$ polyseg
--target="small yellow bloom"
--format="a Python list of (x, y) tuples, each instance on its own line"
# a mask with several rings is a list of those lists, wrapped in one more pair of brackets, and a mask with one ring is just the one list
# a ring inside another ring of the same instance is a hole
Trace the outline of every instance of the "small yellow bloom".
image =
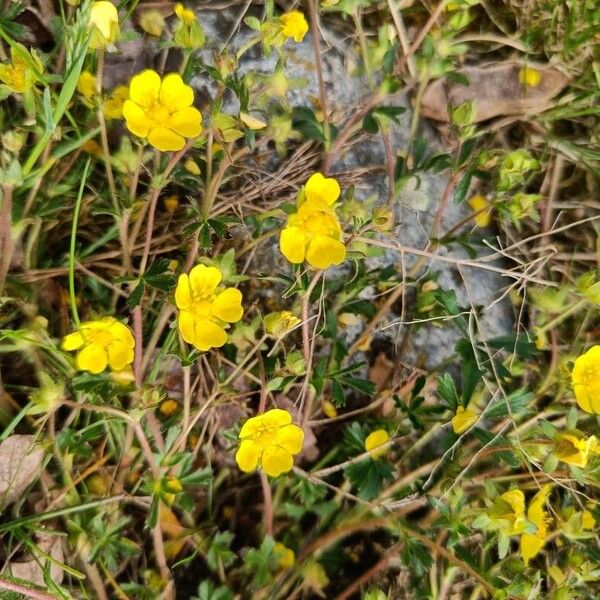
[(469, 200), (469, 204), (475, 213), (479, 213), (472, 217), (478, 227), (484, 228), (489, 226), (491, 222), (491, 203), (484, 197), (480, 195), (475, 195)]
[(141, 14), (140, 21), (140, 25), (145, 32), (156, 37), (160, 37), (165, 27), (165, 19), (162, 13), (155, 9), (150, 9), (145, 11)]
[(191, 159), (187, 159), (184, 164), (184, 168), (190, 173), (194, 175), (199, 176), (201, 173), (200, 169), (198, 165), (195, 161)]
[(583, 509), (581, 517), (581, 524), (583, 530), (593, 530), (596, 524), (596, 521), (592, 513), (588, 509)]
[(289, 311), (279, 311), (277, 312), (270, 313), (264, 317), (265, 332), (276, 337), (281, 337), (302, 322), (301, 320)]
[(324, 414), (329, 418), (334, 418), (338, 415), (335, 405), (331, 402), (327, 400), (323, 400), (321, 403), (321, 408)]
[(129, 98), (129, 90), (127, 86), (117, 86), (112, 92), (107, 100), (103, 103), (102, 108), (104, 116), (108, 119), (119, 119), (123, 117), (123, 109), (125, 101)]
[(587, 464), (590, 453), (595, 453), (597, 446), (597, 438), (593, 435), (587, 438), (573, 434), (568, 434), (557, 434), (555, 438), (555, 454), (558, 459), (566, 463), (584, 468)]
[(119, 35), (119, 20), (117, 8), (110, 2), (105, 0), (93, 2), (90, 13), (89, 27), (92, 33), (90, 38), (89, 47), (93, 49), (104, 49), (107, 45), (112, 44), (116, 41)]
[(86, 70), (81, 72), (77, 82), (77, 89), (79, 93), (83, 96), (85, 100), (89, 102), (96, 93), (96, 83), (97, 85), (96, 77), (89, 71)]
[(295, 552), (280, 542), (276, 542), (274, 548), (273, 552), (276, 557), (277, 561), (277, 567), (282, 570), (290, 568), (294, 565), (295, 561)]
[(178, 18), (186, 24), (189, 25), (193, 24), (196, 20), (196, 16), (194, 12), (190, 9), (186, 8), (182, 3), (177, 3), (174, 8), (174, 11)]
[(519, 72), (519, 82), (524, 85), (532, 87), (537, 87), (541, 81), (541, 75), (540, 71), (534, 68), (530, 67), (522, 67)]
[(544, 545), (548, 536), (548, 525), (550, 521), (549, 515), (545, 510), (546, 503), (551, 490), (550, 485), (545, 485), (533, 498), (529, 505), (526, 518), (538, 528), (535, 534), (523, 533), (521, 537), (520, 548), (520, 554), (526, 564), (540, 552)]
[(226, 324), (238, 322), (242, 317), (243, 313), (241, 292), (234, 288), (226, 288), (221, 291), (217, 291), (223, 275), (219, 269), (200, 264), (194, 267), (189, 274), (180, 274), (175, 293), (175, 299), (176, 305), (179, 310), (178, 327), (183, 339), (201, 351), (206, 351), (211, 348), (223, 346), (227, 341)]
[(375, 459), (381, 457), (387, 451), (387, 447), (382, 447), (390, 440), (389, 434), (384, 429), (378, 429), (368, 435), (364, 442), (365, 450), (370, 453), (371, 457)]
[(301, 42), (309, 29), (308, 24), (303, 13), (299, 11), (291, 11), (284, 14), (279, 17), (279, 21), (281, 25), (281, 33), (287, 38), (293, 38), (295, 42)]
[(495, 498), (493, 505), (489, 511), (489, 515), (493, 529), (501, 530), (506, 536), (517, 535), (523, 532), (526, 524), (525, 513), (525, 498), (523, 492), (517, 489), (512, 489)]
[[(5, 64), (0, 64), (0, 82), (4, 84), (16, 93), (23, 93), (31, 89), (38, 79), (38, 74), (43, 73), (43, 65), (34, 51), (29, 52), (23, 45), (17, 43), (11, 47), (11, 63)], [(26, 54), (31, 60), (31, 67), (24, 57)], [(35, 69), (31, 68), (35, 65)]]
[(105, 370), (108, 366), (114, 371), (122, 371), (133, 362), (135, 341), (129, 328), (112, 317), (105, 317), (99, 320), (81, 323), (79, 331), (74, 332), (64, 337), (61, 344), (61, 348), (67, 351), (78, 350), (76, 361), (77, 369), (97, 374)]
[(179, 206), (179, 197), (176, 195), (170, 195), (163, 200), (164, 207), (169, 214), (173, 214)]
[(572, 383), (577, 403), (584, 411), (589, 413), (600, 414), (600, 345), (595, 345), (582, 355), (575, 360), (572, 376)]
[(169, 398), (160, 403), (159, 408), (159, 412), (165, 417), (169, 417), (173, 415), (179, 408), (179, 403), (173, 399)]
[(251, 472), (258, 468), (262, 468), (267, 475), (274, 477), (289, 471), (293, 468), (293, 456), (299, 453), (302, 449), (304, 438), (304, 432), (300, 427), (292, 423), (292, 416), (288, 411), (280, 409), (272, 409), (264, 413), (248, 419), (242, 427), (239, 434), (240, 444), (235, 457), (238, 466), (244, 472)]
[(123, 114), (128, 129), (134, 134), (142, 138), (147, 138), (149, 143), (160, 151), (179, 151), (185, 146), (185, 138), (194, 138), (202, 132), (202, 115), (193, 105), (194, 93), (192, 87), (185, 84), (178, 73), (169, 73), (162, 80), (157, 72), (148, 69), (133, 77), (129, 89), (129, 99), (123, 104)]
[(343, 232), (338, 218), (332, 206), (340, 196), (340, 188), (338, 182), (332, 178), (326, 178), (320, 173), (315, 173), (309, 178), (304, 189), (304, 201), (300, 198), (297, 212), (289, 215), (286, 227), (280, 233), (280, 250), (289, 262), (296, 264), (301, 263), (305, 260), (314, 268), (323, 269), (342, 263), (346, 256), (346, 249), (343, 240)]
[(454, 416), (451, 420), (454, 433), (460, 434), (471, 428), (478, 420), (479, 418), (478, 414), (467, 408), (466, 410), (463, 406), (459, 406)]

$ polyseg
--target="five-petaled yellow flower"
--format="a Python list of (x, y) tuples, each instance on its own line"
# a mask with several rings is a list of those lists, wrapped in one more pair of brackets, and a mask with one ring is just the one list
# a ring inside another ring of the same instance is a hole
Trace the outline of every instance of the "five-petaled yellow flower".
[(119, 20), (117, 8), (111, 2), (104, 0), (93, 2), (91, 7), (89, 25), (91, 32), (89, 47), (93, 49), (104, 49), (107, 45), (112, 44), (116, 41), (119, 35)]
[(587, 464), (590, 453), (597, 453), (597, 438), (593, 435), (588, 438), (574, 433), (559, 433), (554, 437), (555, 447), (554, 452), (557, 458), (565, 463), (584, 468)]
[(272, 409), (264, 413), (248, 419), (242, 427), (239, 434), (240, 444), (235, 457), (237, 463), (240, 469), (245, 472), (251, 472), (261, 467), (267, 475), (274, 477), (289, 471), (293, 468), (293, 456), (299, 453), (302, 449), (304, 437), (304, 432), (300, 427), (292, 423), (292, 416), (288, 411), (280, 409)]
[[(43, 73), (43, 65), (34, 50), (30, 52), (21, 44), (15, 43), (11, 48), (11, 63), (5, 64), (0, 64), (0, 82), (4, 84), (16, 93), (24, 93), (31, 89), (33, 85), (37, 82), (39, 74)], [(29, 59), (29, 62), (25, 59), (26, 55)]]
[(475, 412), (460, 405), (451, 421), (454, 433), (460, 434), (471, 428), (479, 419), (479, 415)]
[(523, 492), (517, 489), (513, 489), (506, 492), (495, 498), (493, 505), (489, 512), (492, 529), (496, 529), (508, 536), (517, 535), (523, 532), (526, 524), (525, 513), (525, 498)]
[(600, 414), (600, 345), (595, 345), (582, 355), (575, 360), (574, 367), (572, 373), (572, 383), (577, 403), (584, 411), (589, 413)]
[(211, 348), (223, 346), (227, 342), (226, 324), (239, 321), (242, 317), (243, 313), (241, 292), (234, 288), (228, 288), (218, 291), (223, 276), (219, 269), (200, 264), (194, 267), (189, 274), (180, 274), (175, 293), (176, 306), (179, 310), (178, 327), (183, 339), (201, 351), (206, 351)]
[(184, 83), (180, 75), (176, 73), (167, 74), (162, 80), (157, 72), (148, 69), (133, 77), (129, 89), (129, 99), (124, 102), (123, 113), (127, 127), (132, 133), (142, 138), (147, 138), (149, 143), (160, 151), (179, 151), (185, 146), (185, 138), (194, 138), (202, 132), (202, 117), (200, 111), (193, 106), (194, 94), (192, 87)]
[(521, 537), (520, 546), (520, 553), (526, 565), (538, 554), (543, 547), (548, 537), (548, 526), (550, 518), (545, 508), (546, 503), (551, 490), (550, 485), (546, 485), (532, 498), (527, 511), (527, 518), (529, 522), (536, 526), (537, 530), (535, 533), (523, 533)]
[(177, 3), (174, 8), (174, 12), (180, 20), (189, 25), (190, 25), (196, 21), (196, 16), (192, 9), (187, 8), (181, 3)]
[(133, 362), (135, 341), (129, 327), (111, 317), (105, 317), (99, 320), (80, 323), (79, 330), (64, 337), (61, 344), (62, 349), (69, 351), (78, 350), (76, 361), (77, 369), (89, 372), (93, 374), (99, 374), (109, 366), (113, 371), (122, 371)]
[(308, 180), (304, 189), (304, 195), (300, 194), (297, 212), (289, 215), (286, 227), (280, 233), (280, 249), (284, 256), (292, 263), (299, 264), (305, 260), (312, 266), (319, 269), (323, 269), (342, 263), (346, 256), (346, 248), (343, 242), (343, 232), (337, 215), (333, 207), (340, 194), (340, 188), (338, 182), (332, 178), (326, 178), (320, 173), (315, 173)]
[(281, 26), (281, 33), (287, 38), (293, 38), (295, 42), (301, 42), (309, 29), (308, 24), (303, 13), (299, 11), (291, 11), (280, 16), (279, 19)]
[(390, 440), (388, 432), (382, 429), (374, 431), (368, 435), (364, 442), (365, 450), (370, 453), (371, 457), (375, 459), (383, 455), (387, 450), (387, 446), (384, 445)]
[(490, 226), (491, 219), (492, 205), (486, 198), (480, 195), (474, 195), (469, 201), (470, 206), (476, 214), (473, 219), (478, 227), (484, 228)]
[(281, 542), (276, 542), (273, 551), (277, 561), (277, 567), (280, 569), (286, 569), (290, 568), (294, 565), (295, 561), (295, 554), (293, 550), (287, 547)]

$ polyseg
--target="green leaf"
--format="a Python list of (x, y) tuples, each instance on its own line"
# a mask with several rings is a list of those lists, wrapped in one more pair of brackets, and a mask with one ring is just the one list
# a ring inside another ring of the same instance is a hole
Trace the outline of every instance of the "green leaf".
[(465, 199), (471, 184), (472, 176), (471, 172), (467, 171), (463, 176), (457, 185), (455, 190), (454, 199), (455, 203), (459, 204), (463, 202)]
[(207, 562), (212, 571), (217, 571), (220, 565), (227, 567), (232, 564), (236, 557), (235, 553), (229, 549), (234, 537), (232, 533), (228, 531), (219, 532), (214, 536), (207, 554)]
[(317, 119), (315, 114), (309, 107), (295, 107), (292, 112), (292, 123), (294, 128), (302, 134), (305, 139), (312, 139), (320, 142), (324, 142), (325, 138), (322, 125)]
[(363, 461), (350, 465), (346, 470), (346, 474), (354, 486), (357, 490), (360, 497), (366, 500), (372, 500), (378, 496), (385, 481), (392, 479), (393, 475), (392, 467), (387, 463), (381, 460), (375, 460), (368, 458)]
[(131, 310), (138, 306), (141, 302), (145, 289), (145, 285), (144, 281), (139, 281), (138, 285), (134, 289), (129, 296), (126, 301), (126, 306)]

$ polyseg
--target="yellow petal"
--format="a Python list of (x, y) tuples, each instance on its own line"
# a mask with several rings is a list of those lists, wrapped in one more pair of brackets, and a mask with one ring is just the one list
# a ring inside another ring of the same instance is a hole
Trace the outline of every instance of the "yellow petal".
[(129, 87), (129, 97), (137, 104), (144, 108), (151, 106), (158, 101), (160, 90), (160, 75), (151, 69), (146, 69), (132, 78)]
[(143, 138), (147, 137), (150, 125), (150, 121), (142, 108), (132, 100), (126, 100), (123, 105), (123, 116), (125, 119), (127, 128), (134, 134)]
[(190, 287), (193, 294), (198, 296), (211, 294), (215, 290), (222, 280), (222, 273), (215, 267), (198, 264), (189, 273)]
[(469, 204), (475, 213), (479, 213), (474, 216), (473, 219), (478, 227), (484, 228), (489, 226), (491, 221), (491, 203), (484, 197), (480, 195), (475, 195), (469, 200)]
[(189, 278), (187, 274), (181, 274), (178, 279), (178, 281), (175, 292), (175, 300), (177, 308), (182, 309), (190, 309), (191, 305), (191, 296), (190, 291)]
[(232, 323), (239, 321), (243, 315), (243, 309), (241, 305), (242, 295), (240, 291), (234, 288), (227, 288), (216, 297), (212, 305), (212, 313), (218, 318), (224, 321)]
[(286, 227), (281, 231), (280, 238), (280, 249), (282, 253), (289, 262), (296, 264), (302, 263), (304, 261), (306, 249), (306, 238), (304, 233), (299, 227)]
[(227, 341), (227, 333), (223, 328), (212, 322), (207, 320), (198, 320), (194, 322), (194, 340), (192, 343), (199, 351), (206, 351), (212, 348), (222, 347)]
[(282, 427), (291, 424), (292, 420), (292, 416), (289, 411), (282, 409), (275, 408), (267, 411), (261, 415), (264, 424), (269, 427)]
[(530, 560), (536, 556), (542, 548), (546, 541), (534, 534), (522, 534), (520, 544), (520, 553), (522, 558), (526, 565), (528, 564)]
[(243, 425), (240, 431), (239, 436), (240, 439), (252, 436), (258, 432), (262, 426), (262, 415), (257, 415), (259, 416), (249, 418)]
[(331, 266), (340, 264), (345, 260), (346, 254), (346, 248), (343, 243), (335, 239), (325, 236), (317, 236), (309, 243), (306, 255), (306, 259), (309, 264), (315, 268), (320, 269), (325, 269)]
[(236, 453), (235, 458), (237, 464), (243, 472), (252, 472), (257, 468), (261, 452), (260, 448), (257, 444), (250, 440), (246, 440), (241, 443), (239, 448)]
[(312, 200), (322, 201), (331, 207), (339, 197), (341, 192), (339, 184), (334, 178), (326, 178), (321, 173), (317, 172), (309, 178), (305, 186), (305, 196), (308, 201), (314, 201)]
[(172, 112), (192, 105), (194, 97), (193, 89), (188, 85), (184, 83), (180, 75), (176, 73), (170, 73), (163, 78), (159, 96), (161, 104), (167, 106)]
[(109, 364), (112, 370), (119, 371), (123, 370), (126, 366), (132, 364), (134, 357), (134, 352), (132, 348), (121, 342), (115, 342), (117, 343), (110, 344), (107, 349), (108, 353), (108, 358)]
[(384, 454), (387, 448), (380, 448), (389, 441), (389, 434), (383, 428), (370, 433), (365, 440), (365, 450), (369, 452), (372, 458), (377, 458)]
[(151, 130), (148, 135), (148, 140), (151, 145), (160, 151), (164, 152), (171, 151), (179, 151), (185, 146), (185, 139), (181, 136), (173, 131), (164, 127), (156, 127)]
[(186, 342), (193, 345), (195, 338), (195, 320), (194, 315), (190, 312), (186, 310), (181, 310), (178, 317), (178, 328), (183, 339)]
[(67, 335), (63, 339), (61, 343), (61, 347), (63, 350), (70, 351), (75, 350), (81, 347), (84, 343), (84, 339), (81, 332), (77, 331)]
[(178, 134), (185, 137), (190, 138), (198, 136), (202, 131), (202, 116), (199, 110), (193, 107), (187, 107), (176, 111), (176, 112), (171, 115), (166, 123), (166, 126), (173, 130)]
[(293, 455), (301, 452), (303, 446), (304, 436), (303, 430), (298, 425), (290, 424), (279, 428), (277, 432), (276, 443), (287, 451)]
[(118, 340), (122, 342), (129, 348), (134, 348), (135, 342), (131, 330), (127, 326), (122, 323), (118, 321), (115, 321), (110, 324), (109, 329), (110, 333)]
[(285, 450), (281, 448), (271, 446), (264, 451), (262, 456), (261, 465), (266, 474), (272, 477), (277, 477), (283, 473), (288, 472), (293, 468), (293, 459), (291, 454)]
[(459, 406), (454, 417), (453, 417), (451, 421), (454, 433), (460, 434), (469, 429), (478, 421), (479, 417), (477, 413), (469, 409)]
[(108, 359), (106, 351), (100, 346), (96, 344), (90, 344), (82, 349), (77, 355), (76, 360), (76, 365), (79, 370), (87, 371), (93, 374), (98, 374), (105, 370), (108, 363)]

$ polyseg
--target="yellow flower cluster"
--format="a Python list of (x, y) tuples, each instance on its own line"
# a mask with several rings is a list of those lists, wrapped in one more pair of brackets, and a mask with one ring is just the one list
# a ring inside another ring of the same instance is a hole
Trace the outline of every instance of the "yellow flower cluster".
[(129, 89), (129, 98), (124, 102), (123, 113), (127, 128), (134, 134), (147, 140), (153, 146), (161, 151), (179, 151), (185, 146), (185, 138), (194, 138), (202, 132), (202, 116), (199, 110), (192, 106), (194, 99), (193, 89), (183, 81), (178, 73), (170, 73), (161, 79), (156, 71), (148, 69), (133, 77)]
[(333, 207), (340, 195), (340, 187), (336, 179), (324, 177), (321, 173), (315, 173), (308, 180), (303, 191), (299, 196), (297, 212), (289, 215), (286, 227), (280, 232), (280, 250), (289, 262), (296, 264), (302, 263), (305, 259), (312, 267), (319, 269), (325, 269), (333, 265), (341, 264), (346, 259), (346, 248), (343, 242), (343, 233), (338, 217)]
[[(543, 547), (548, 537), (548, 524), (550, 519), (545, 507), (551, 489), (549, 485), (545, 485), (535, 495), (530, 502), (525, 515), (525, 497), (522, 491), (517, 489), (511, 490), (497, 497), (489, 513), (492, 528), (500, 531), (507, 536), (520, 535), (520, 553), (526, 565), (530, 560), (536, 556)], [(535, 533), (529, 533), (529, 524), (535, 526)]]
[(237, 463), (240, 469), (245, 472), (251, 472), (261, 467), (267, 475), (275, 477), (289, 471), (293, 468), (293, 456), (299, 453), (302, 449), (304, 437), (304, 432), (300, 427), (292, 423), (292, 416), (288, 411), (281, 409), (272, 409), (247, 420), (242, 427), (239, 434), (240, 445), (235, 457)]
[(596, 414), (600, 414), (600, 345), (595, 345), (582, 355), (576, 359), (572, 373), (572, 383), (577, 403), (584, 412)]
[(180, 274), (175, 293), (175, 299), (176, 305), (179, 310), (178, 327), (183, 339), (202, 352), (211, 348), (223, 346), (227, 342), (226, 324), (237, 322), (242, 318), (243, 310), (241, 305), (242, 295), (240, 291), (234, 288), (226, 288), (218, 293), (218, 288), (222, 280), (222, 272), (215, 267), (209, 267), (201, 264), (194, 267), (189, 274)]
[(61, 346), (66, 351), (78, 350), (76, 357), (76, 365), (79, 370), (87, 371), (93, 374), (98, 374), (104, 371), (108, 366), (114, 371), (122, 371), (133, 362), (135, 341), (129, 328), (112, 317), (105, 317), (99, 320), (81, 323), (79, 330), (64, 337)]

